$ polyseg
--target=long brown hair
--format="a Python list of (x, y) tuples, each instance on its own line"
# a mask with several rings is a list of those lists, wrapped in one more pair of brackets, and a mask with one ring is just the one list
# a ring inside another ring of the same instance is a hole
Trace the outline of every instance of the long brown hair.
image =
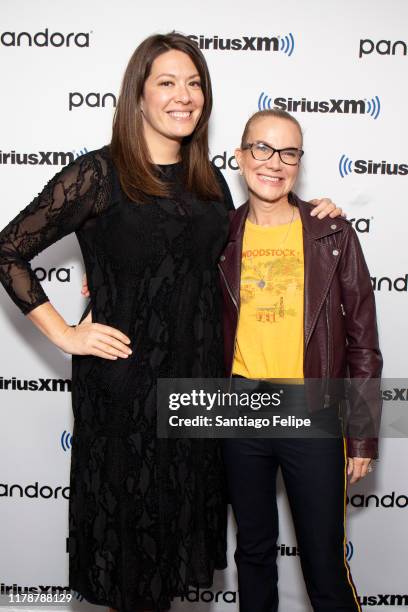
[(128, 197), (133, 201), (144, 202), (151, 196), (165, 197), (171, 195), (169, 186), (161, 180), (150, 158), (144, 134), (140, 100), (143, 94), (144, 84), (150, 73), (154, 60), (160, 55), (173, 49), (186, 53), (194, 64), (200, 76), (204, 99), (203, 111), (194, 132), (182, 140), (180, 152), (183, 171), (184, 188), (204, 199), (222, 199), (222, 192), (208, 157), (208, 123), (212, 107), (212, 91), (209, 71), (203, 54), (192, 40), (178, 33), (173, 32), (165, 35), (153, 35), (144, 40), (136, 49), (131, 57), (125, 72), (114, 117), (111, 145), (111, 153), (119, 174), (121, 186)]

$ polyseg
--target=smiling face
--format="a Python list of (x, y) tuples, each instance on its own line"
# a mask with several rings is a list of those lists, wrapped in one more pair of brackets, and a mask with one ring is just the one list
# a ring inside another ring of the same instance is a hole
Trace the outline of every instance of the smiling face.
[(144, 133), (146, 141), (153, 157), (158, 148), (174, 146), (178, 149), (183, 138), (192, 134), (201, 116), (204, 104), (204, 98), (199, 74), (197, 69), (190, 57), (184, 52), (173, 49), (159, 55), (153, 62), (151, 71), (144, 84), (144, 89), (140, 104), (142, 110)]
[[(259, 161), (253, 158), (250, 150), (236, 149), (235, 155), (248, 187), (251, 206), (263, 205), (270, 203), (288, 203), (287, 197), (296, 182), (299, 170), (299, 165), (287, 165), (280, 160), (277, 152), (268, 161)], [(246, 139), (247, 143), (263, 143), (277, 149), (291, 148), (302, 149), (302, 136), (299, 129), (295, 123), (285, 118), (263, 116), (256, 119), (251, 123)]]

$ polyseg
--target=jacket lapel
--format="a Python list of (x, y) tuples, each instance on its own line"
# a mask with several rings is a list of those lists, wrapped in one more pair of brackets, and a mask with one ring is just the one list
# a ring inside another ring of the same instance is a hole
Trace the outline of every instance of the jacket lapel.
[(337, 241), (327, 238), (334, 234), (342, 232), (342, 223), (328, 217), (322, 220), (310, 216), (312, 206), (293, 195), (293, 203), (298, 206), (303, 226), (304, 256), (304, 344), (306, 349), (329, 290), (333, 277), (341, 256), (341, 240)]
[(231, 221), (229, 239), (226, 247), (219, 261), (219, 267), (224, 278), (231, 296), (235, 302), (235, 306), (239, 309), (240, 301), (240, 288), (241, 266), (243, 238), (245, 223), (248, 212), (248, 203), (245, 203), (236, 210), (231, 212)]

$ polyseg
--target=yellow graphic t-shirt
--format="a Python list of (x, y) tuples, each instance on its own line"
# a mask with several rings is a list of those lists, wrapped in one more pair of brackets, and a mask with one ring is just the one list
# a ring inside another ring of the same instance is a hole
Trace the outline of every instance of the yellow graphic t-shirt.
[(240, 295), (241, 304), (233, 369), (233, 373), (249, 378), (303, 378), (303, 350), (304, 270), (302, 224), (299, 218), (291, 224), (272, 227), (267, 227), (256, 225), (247, 220), (243, 240)]

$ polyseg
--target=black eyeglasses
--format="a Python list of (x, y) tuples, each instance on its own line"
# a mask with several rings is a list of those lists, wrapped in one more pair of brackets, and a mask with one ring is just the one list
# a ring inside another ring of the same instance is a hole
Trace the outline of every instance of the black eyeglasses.
[(241, 148), (244, 150), (250, 150), (254, 159), (258, 161), (266, 161), (272, 158), (275, 153), (278, 153), (280, 159), (284, 164), (291, 165), (297, 165), (305, 151), (295, 148), (290, 148), (276, 149), (262, 142), (257, 143), (248, 143)]

